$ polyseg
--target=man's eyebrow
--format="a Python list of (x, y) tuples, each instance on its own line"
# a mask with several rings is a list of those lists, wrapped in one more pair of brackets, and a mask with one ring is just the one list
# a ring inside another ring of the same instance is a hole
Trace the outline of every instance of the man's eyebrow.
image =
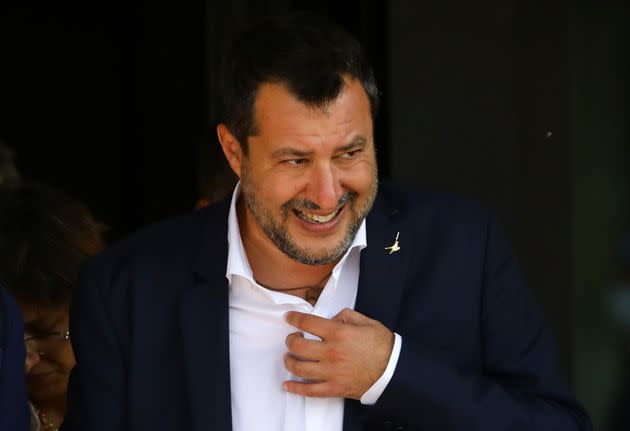
[[(296, 148), (290, 147), (282, 147), (272, 152), (271, 157), (275, 159), (280, 159), (289, 157), (296, 158), (304, 158), (312, 155), (313, 151), (306, 151), (300, 150)], [(367, 144), (367, 139), (362, 136), (356, 136), (347, 144), (340, 147), (335, 150), (337, 153), (341, 153), (349, 151), (355, 149), (360, 149), (364, 148)]]
[(361, 136), (356, 136), (347, 144), (339, 148), (335, 151), (340, 152), (346, 152), (352, 150), (358, 150), (364, 148), (367, 144), (367, 140), (365, 137)]
[(295, 148), (289, 147), (283, 147), (276, 150), (271, 153), (272, 158), (279, 159), (288, 157), (303, 158), (308, 156), (313, 153), (310, 151), (305, 151), (299, 150)]

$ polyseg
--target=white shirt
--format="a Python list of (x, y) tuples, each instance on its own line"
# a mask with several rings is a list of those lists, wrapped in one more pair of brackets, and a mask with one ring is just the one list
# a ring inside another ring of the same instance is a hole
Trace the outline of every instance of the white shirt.
[[(367, 246), (365, 219), (361, 225), (348, 251), (336, 265), (318, 300), (314, 306), (299, 297), (263, 288), (255, 281), (241, 240), (236, 211), (236, 202), (240, 192), (240, 184), (237, 184), (232, 199), (228, 223), (229, 252), (226, 273), (230, 286), (229, 299), (229, 333), (232, 422), (234, 431), (342, 431), (344, 398), (309, 398), (286, 392), (281, 385), (285, 380), (298, 380), (285, 368), (283, 358), (287, 350), (285, 343), (286, 336), (298, 330), (285, 322), (284, 314), (289, 311), (298, 311), (331, 318), (345, 308), (354, 308), (358, 286), (360, 251)], [(395, 342), (387, 368), (381, 377), (361, 398), (362, 404), (374, 404), (380, 396), (391, 379), (397, 363), (402, 341), (399, 335), (395, 333)], [(318, 338), (307, 333), (305, 338)]]

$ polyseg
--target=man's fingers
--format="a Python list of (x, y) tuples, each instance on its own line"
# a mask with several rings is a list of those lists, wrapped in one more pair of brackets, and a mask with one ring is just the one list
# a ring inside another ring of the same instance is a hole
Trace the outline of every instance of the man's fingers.
[(293, 311), (285, 313), (285, 318), (286, 322), (295, 327), (309, 333), (317, 336), (324, 340), (326, 339), (328, 335), (334, 333), (335, 328), (339, 326), (339, 322), (334, 322), (329, 319), (310, 314)]
[(296, 358), (291, 354), (289, 353), (284, 356), (285, 367), (294, 375), (309, 380), (323, 380), (324, 376), (324, 369), (320, 363), (315, 361), (301, 360)]
[(322, 341), (316, 340), (305, 339), (302, 333), (297, 332), (290, 334), (286, 337), (285, 344), (289, 352), (299, 357), (311, 360), (321, 360), (325, 352), (325, 348)]
[(374, 320), (358, 312), (348, 308), (345, 308), (332, 318), (331, 320), (349, 324), (362, 325), (370, 324), (374, 322)]
[(333, 384), (326, 382), (311, 383), (305, 382), (285, 381), (283, 386), (286, 391), (299, 395), (310, 397), (336, 397), (341, 396)]

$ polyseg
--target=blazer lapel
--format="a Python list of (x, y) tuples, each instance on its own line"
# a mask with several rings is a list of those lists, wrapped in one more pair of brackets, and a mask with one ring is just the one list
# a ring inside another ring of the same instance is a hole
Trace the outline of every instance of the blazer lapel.
[[(398, 209), (391, 207), (381, 200), (376, 203), (374, 209), (367, 218), (367, 241), (368, 245), (361, 253), (359, 284), (355, 309), (371, 318), (378, 320), (390, 329), (395, 330), (403, 289), (403, 282), (407, 272), (407, 266), (412, 248), (411, 244), (406, 244), (406, 237), (398, 217)], [(395, 245), (399, 246), (393, 249), (389, 248)]]
[[(398, 324), (398, 315), (403, 297), (403, 282), (408, 270), (408, 262), (412, 249), (411, 244), (406, 244), (404, 231), (398, 216), (400, 210), (385, 199), (380, 195), (367, 218), (367, 246), (361, 253), (359, 283), (355, 310), (371, 318), (379, 321), (394, 332)], [(361, 405), (360, 401), (352, 400), (346, 400), (344, 414), (344, 431), (351, 431), (363, 429), (365, 415), (370, 407)], [(398, 248), (385, 249), (395, 244), (398, 235)]]
[(228, 245), (227, 240), (227, 216), (228, 203), (208, 214), (208, 221), (202, 236), (198, 255), (193, 267), (195, 284), (183, 294), (180, 312), (184, 361), (186, 369), (191, 417), (191, 429), (195, 431), (216, 430), (227, 431), (232, 429), (229, 355), (229, 313), (228, 294), (229, 286), (225, 275)]

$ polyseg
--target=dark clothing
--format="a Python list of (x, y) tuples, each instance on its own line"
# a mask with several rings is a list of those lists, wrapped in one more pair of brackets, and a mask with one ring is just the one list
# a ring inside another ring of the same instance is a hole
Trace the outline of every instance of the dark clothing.
[[(394, 376), (374, 407), (351, 400), (345, 401), (344, 430), (378, 429), (496, 431), (590, 430), (588, 417), (569, 392), (556, 369), (551, 337), (527, 290), (523, 286), (515, 263), (491, 218), (473, 206), (451, 197), (403, 190), (384, 185), (367, 220), (368, 247), (362, 251), (356, 310), (382, 323), (403, 337), (401, 353)], [(231, 430), (231, 412), (228, 319), (228, 282), (226, 278), (228, 201), (149, 228), (92, 259), (81, 277), (71, 313), (71, 331), (78, 364), (71, 376), (69, 414), (65, 431), (160, 430)], [(384, 248), (392, 245), (398, 231), (400, 250), (392, 255)]]
[(9, 294), (4, 288), (0, 287), (0, 430), (15, 431), (26, 431), (30, 429), (30, 413), (27, 400), (25, 370), (25, 354), (23, 320), (17, 305)]

